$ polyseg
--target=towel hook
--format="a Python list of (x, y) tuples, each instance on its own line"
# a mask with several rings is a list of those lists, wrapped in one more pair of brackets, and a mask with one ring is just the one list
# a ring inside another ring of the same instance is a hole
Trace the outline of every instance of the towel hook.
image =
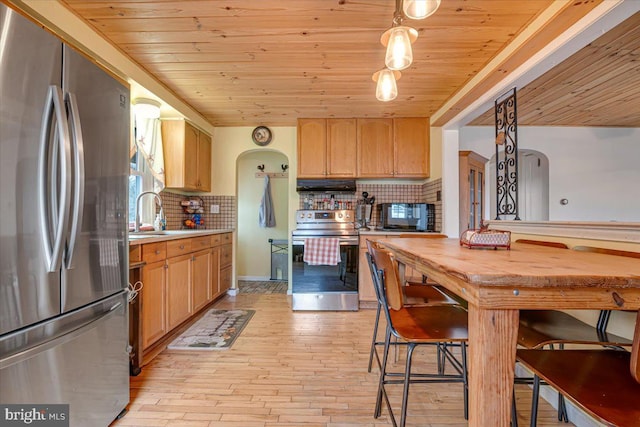
[(281, 164), (281, 168), (284, 174), (285, 171), (286, 172), (289, 167), (289, 165)]
[(264, 164), (260, 164), (262, 165), (258, 165), (257, 168), (259, 170), (262, 172), (264, 172), (265, 166)]

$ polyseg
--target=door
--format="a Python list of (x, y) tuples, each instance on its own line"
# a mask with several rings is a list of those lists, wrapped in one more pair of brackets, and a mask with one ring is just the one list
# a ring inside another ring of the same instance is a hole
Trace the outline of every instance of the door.
[(192, 256), (192, 284), (193, 312), (195, 313), (207, 304), (211, 299), (210, 287), (211, 265), (211, 251), (208, 249), (194, 253)]
[(298, 178), (324, 178), (326, 174), (326, 142), (327, 136), (326, 123), (326, 119), (298, 119), (297, 136), (298, 164)]
[(64, 46), (63, 55), (63, 86), (71, 123), (72, 145), (72, 161), (75, 165), (73, 177), (72, 215), (62, 277), (62, 309), (67, 311), (115, 293), (125, 288), (128, 282), (128, 250), (126, 243), (128, 192), (130, 120), (129, 105), (129, 91), (116, 80), (71, 48)]
[(142, 269), (142, 277), (143, 287), (141, 297), (143, 348), (147, 348), (164, 335), (167, 331), (166, 310), (167, 306), (166, 289), (166, 266), (165, 261), (161, 261), (145, 265)]
[(357, 177), (362, 178), (370, 177), (374, 178), (393, 177), (394, 169), (393, 126), (392, 119), (357, 119)]
[[(70, 415), (69, 426), (108, 426), (129, 402), (129, 382), (127, 340), (127, 294), (122, 292), (112, 297), (89, 306), (83, 309), (4, 337), (0, 341), (0, 403), (5, 404), (69, 404)], [(11, 354), (2, 353), (9, 346), (17, 349)], [(33, 425), (56, 424), (34, 422)], [(7, 341), (15, 342), (7, 345)]]
[[(0, 216), (0, 320), (0, 335), (13, 330), (48, 318), (60, 313), (59, 262), (48, 263), (48, 259), (52, 254), (57, 236), (62, 232), (58, 207), (62, 206), (59, 190), (64, 171), (59, 162), (67, 160), (61, 140), (66, 128), (60, 121), (66, 121), (60, 85), (61, 77), (62, 46), (61, 42), (3, 4), (0, 4), (0, 27), (3, 33), (0, 42)], [(40, 146), (49, 148), (40, 155)], [(46, 197), (40, 202), (40, 194)], [(43, 244), (45, 236), (49, 243)]]
[(191, 301), (191, 267), (192, 263), (190, 254), (167, 258), (167, 283), (166, 287), (167, 301), (167, 330), (169, 331), (184, 321), (193, 313)]
[(326, 125), (327, 131), (327, 176), (332, 177), (355, 178), (356, 174), (357, 142), (357, 135), (356, 119), (327, 119)]

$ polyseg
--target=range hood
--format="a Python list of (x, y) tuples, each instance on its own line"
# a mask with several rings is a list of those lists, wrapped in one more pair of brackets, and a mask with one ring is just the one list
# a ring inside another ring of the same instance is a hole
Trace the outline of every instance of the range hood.
[(297, 192), (310, 192), (321, 193), (344, 194), (354, 194), (356, 191), (356, 180), (319, 179), (297, 179)]

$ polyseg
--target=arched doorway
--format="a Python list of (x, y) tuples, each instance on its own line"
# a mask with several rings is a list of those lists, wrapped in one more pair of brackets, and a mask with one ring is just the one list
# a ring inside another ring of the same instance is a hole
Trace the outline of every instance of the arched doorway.
[[(547, 156), (540, 152), (528, 149), (521, 149), (518, 153), (518, 202), (520, 219), (528, 221), (549, 221), (549, 162)], [(490, 219), (496, 218), (496, 157), (494, 153), (489, 163), (490, 187)]]
[(288, 159), (283, 153), (272, 150), (263, 149), (244, 152), (237, 159), (237, 229), (236, 274), (237, 280), (269, 280), (271, 276), (271, 245), (268, 239), (277, 239), (288, 240), (288, 191), (288, 178), (271, 178), (270, 183), (276, 220), (276, 226), (271, 228), (260, 228), (258, 219), (260, 203), (264, 192), (264, 178), (256, 178), (257, 166), (264, 165), (264, 172), (282, 172), (281, 165), (288, 165)]

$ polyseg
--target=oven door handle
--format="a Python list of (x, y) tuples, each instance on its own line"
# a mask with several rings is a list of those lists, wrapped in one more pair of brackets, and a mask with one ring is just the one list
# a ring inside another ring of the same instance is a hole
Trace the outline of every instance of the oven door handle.
[[(356, 246), (360, 243), (359, 242), (357, 238), (353, 239), (343, 240), (340, 241), (340, 246)], [(292, 240), (292, 246), (304, 246), (304, 240), (306, 239)]]

